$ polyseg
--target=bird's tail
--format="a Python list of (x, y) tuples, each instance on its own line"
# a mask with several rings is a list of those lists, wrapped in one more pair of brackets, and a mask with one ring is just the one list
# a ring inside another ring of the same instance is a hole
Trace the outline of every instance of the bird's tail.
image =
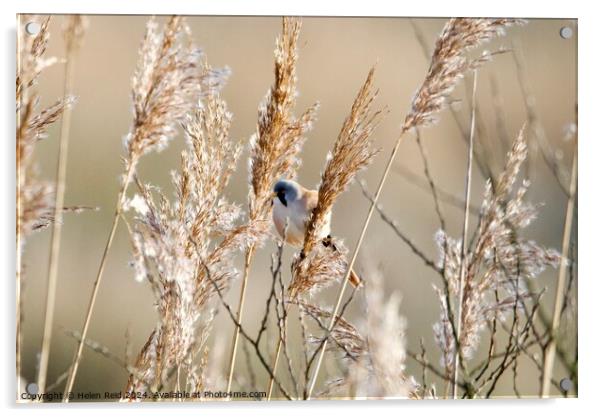
[(349, 281), (351, 285), (355, 288), (361, 288), (363, 285), (363, 280), (357, 275), (353, 269), (352, 269), (348, 278)]

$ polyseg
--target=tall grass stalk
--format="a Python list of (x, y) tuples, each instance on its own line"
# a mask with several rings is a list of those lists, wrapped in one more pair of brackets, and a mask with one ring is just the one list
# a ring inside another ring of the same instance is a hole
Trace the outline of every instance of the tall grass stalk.
[(458, 380), (461, 350), (460, 343), (462, 333), (464, 294), (464, 288), (467, 265), (468, 227), (470, 215), (470, 202), (472, 178), (472, 169), (474, 153), (475, 132), (476, 122), (476, 100), (477, 78), (477, 72), (474, 71), (473, 87), (472, 94), (472, 103), (471, 120), (469, 142), (467, 168), (465, 188), (465, 202), (461, 250), (461, 255), (460, 274), (457, 313), (457, 332), (456, 351), (454, 361), (454, 372), (452, 388), (452, 398), (457, 399)]
[[(51, 244), (49, 260), (47, 288), (43, 335), (37, 384), (41, 393), (45, 392), (49, 357), (52, 337), (52, 330), (55, 307), (56, 291), (58, 276), (58, 269), (62, 229), (62, 223), (66, 177), (69, 140), (72, 108), (66, 108), (63, 113), (60, 133), (57, 170), (56, 175), (54, 211), (54, 220), (51, 233)], [(64, 32), (66, 57), (63, 90), (63, 96), (71, 96), (73, 89), (73, 76), (75, 55), (80, 45), (83, 34), (84, 26), (81, 15), (69, 16)]]
[[(109, 235), (103, 251), (100, 264), (93, 286), (92, 292), (87, 309), (86, 315), (81, 333), (81, 337), (74, 357), (65, 388), (65, 393), (67, 394), (72, 391), (75, 379), (81, 359), (82, 353), (98, 293), (106, 264), (107, 257), (113, 242), (126, 194), (129, 182), (131, 182), (134, 171), (134, 164), (130, 163), (127, 168), (124, 182), (120, 189)], [(69, 402), (69, 395), (64, 395), (64, 402)]]
[[(278, 341), (271, 368), (275, 377), (277, 369), (278, 366), (283, 344), (282, 334), (278, 334)], [(267, 401), (271, 401), (275, 381), (274, 377), (270, 376), (268, 384), (267, 393)], [(288, 312), (290, 304), (287, 304), (285, 312), (285, 316), (288, 316)], [(283, 325), (286, 326), (286, 323)]]
[[(57, 58), (45, 56), (50, 35), (48, 29), (50, 17), (27, 17), (41, 24), (37, 35), (27, 33), (24, 23), (19, 15), (17, 39), (16, 115), (17, 119), (16, 128), (16, 166), (17, 170), (16, 219), (17, 266), (16, 277), (16, 353), (17, 389), (22, 393), (21, 356), (22, 332), (22, 286), (23, 274), (22, 253), (27, 238), (34, 233), (50, 226), (54, 219), (54, 184), (40, 177), (35, 154), (36, 146), (41, 139), (48, 138), (48, 128), (59, 119), (64, 111), (73, 104), (73, 98), (68, 96), (57, 99), (53, 104), (39, 110), (40, 96), (37, 90), (38, 79), (44, 70), (57, 62)], [(72, 211), (79, 211), (76, 206)]]
[[(559, 268), (558, 280), (556, 284), (556, 290), (553, 317), (551, 327), (551, 340), (545, 352), (543, 374), (542, 388), (540, 394), (541, 398), (548, 398), (550, 393), (555, 358), (557, 347), (557, 339), (561, 316), (563, 300), (564, 299), (566, 280), (568, 267), (562, 264)], [(562, 248), (562, 256), (566, 263), (569, 253), (572, 224), (574, 212), (577, 181), (577, 147), (575, 144), (575, 149), (572, 164), (570, 185), (564, 226)]]
[[(251, 245), (247, 250), (245, 257), (245, 261), (238, 306), (236, 317), (236, 322), (240, 324), (241, 322), (243, 313), (249, 274), (251, 262), (255, 251), (255, 246)], [(232, 385), (233, 378), (239, 339), (240, 339), (240, 327), (237, 326), (234, 333), (233, 338), (229, 361), (228, 379), (226, 392), (230, 392)]]

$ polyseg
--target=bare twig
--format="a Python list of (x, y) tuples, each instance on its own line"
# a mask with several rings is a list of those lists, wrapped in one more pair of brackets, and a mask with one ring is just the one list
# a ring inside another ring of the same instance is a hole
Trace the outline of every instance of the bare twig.
[(211, 275), (206, 267), (206, 275), (214, 287), (220, 301), (222, 305), (228, 313), (228, 315), (235, 325), (240, 330), (240, 334), (254, 347), (255, 352), (264, 368), (283, 394), (288, 400), (292, 400), (292, 398), (285, 388), (281, 384), (278, 378), (274, 374), (265, 357), (261, 352), (259, 344), (260, 343), (262, 332), (266, 329), (262, 326), (259, 332), (257, 338), (253, 339), (236, 319), (236, 317), (231, 308), (227, 303), (220, 288)]
[[(395, 220), (391, 219), (380, 205), (376, 204), (375, 206), (381, 217), (384, 222), (391, 227), (391, 228), (400, 239), (409, 246), (413, 253), (423, 260), (425, 264), (439, 274), (442, 274), (442, 269), (437, 266), (433, 260), (428, 257), (422, 250), (418, 248), (416, 244), (401, 231)], [(375, 201), (369, 192), (364, 181), (362, 180), (357, 181), (364, 196), (372, 203)]]
[[(430, 190), (430, 186), (427, 181), (411, 171), (411, 170), (400, 164), (396, 164), (394, 167), (394, 172), (407, 181), (424, 191), (429, 192)], [(455, 194), (445, 190), (438, 186), (435, 186), (439, 200), (459, 209), (464, 210), (464, 201)], [(480, 209), (473, 204), (470, 204), (470, 214), (478, 217)]]
[(416, 142), (420, 151), (421, 158), (423, 163), (424, 173), (429, 185), (433, 199), (435, 210), (439, 220), (441, 229), (445, 232), (445, 222), (444, 217), (442, 213), (440, 205), (436, 187), (434, 181), (430, 172), (425, 150), (423, 146), (419, 129), (416, 129)]
[(550, 170), (562, 191), (570, 198), (570, 183), (567, 187), (568, 173), (557, 162), (549, 150), (553, 149), (549, 141), (542, 123), (538, 115), (536, 108), (536, 101), (527, 77), (526, 70), (527, 72), (524, 56), (518, 40), (514, 40), (513, 54), (519, 84), (526, 108), (530, 129), (537, 140), (537, 144), (546, 165)]

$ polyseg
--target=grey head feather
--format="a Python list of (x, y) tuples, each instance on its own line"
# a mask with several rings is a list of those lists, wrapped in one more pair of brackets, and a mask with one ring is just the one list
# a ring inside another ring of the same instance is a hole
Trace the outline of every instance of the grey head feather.
[(284, 206), (288, 206), (288, 203), (292, 202), (300, 198), (301, 194), (301, 190), (299, 184), (293, 181), (281, 179), (275, 184), (274, 188), (274, 192), (280, 201)]

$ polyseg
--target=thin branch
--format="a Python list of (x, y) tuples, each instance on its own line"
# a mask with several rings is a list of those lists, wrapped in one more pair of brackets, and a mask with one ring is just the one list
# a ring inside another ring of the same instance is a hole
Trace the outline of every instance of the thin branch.
[[(400, 164), (396, 164), (394, 167), (394, 172), (407, 181), (422, 190), (430, 193), (430, 186), (427, 181), (407, 168)], [(435, 186), (439, 200), (459, 209), (464, 210), (464, 201), (456, 195), (439, 187)], [(475, 205), (471, 204), (469, 209), (472, 216), (478, 216), (481, 210)]]
[(439, 220), (441, 230), (445, 231), (445, 221), (441, 209), (439, 201), (436, 187), (434, 181), (430, 172), (425, 150), (423, 146), (419, 129), (416, 129), (416, 142), (419, 149), (424, 169), (424, 173), (429, 185), (433, 199), (435, 210)]
[[(427, 360), (420, 355), (412, 351), (408, 351), (408, 356), (414, 360), (419, 364), (425, 368), (430, 370), (435, 375), (444, 381), (453, 382), (453, 379), (448, 376), (444, 373), (440, 371), (438, 367), (432, 364)], [(460, 381), (457, 383), (464, 389), (468, 389), (464, 382)]]
[(253, 339), (236, 319), (236, 317), (230, 306), (225, 300), (222, 291), (211, 275), (207, 265), (202, 264), (206, 271), (206, 275), (214, 287), (215, 290), (222, 305), (235, 325), (239, 330), (241, 335), (254, 347), (255, 352), (264, 368), (271, 378), (276, 384), (288, 400), (292, 400), (292, 398), (277, 379), (262, 353), (259, 346), (262, 332), (261, 328), (257, 338)]
[[(378, 204), (375, 205), (376, 209), (385, 223), (391, 227), (391, 228), (400, 239), (409, 246), (413, 253), (423, 260), (425, 264), (439, 274), (443, 274), (443, 270), (436, 265), (434, 261), (426, 256), (417, 246), (417, 245), (400, 230), (395, 220), (391, 219), (384, 211), (382, 207)], [(372, 203), (374, 203), (374, 199), (370, 194), (363, 180), (357, 182), (359, 185), (364, 196)]]
[(247, 372), (249, 375), (250, 381), (250, 387), (251, 389), (256, 391), (257, 389), (256, 377), (255, 373), (251, 364), (251, 356), (250, 352), (248, 348), (248, 341), (244, 341), (247, 343), (242, 343), (243, 351), (246, 360)]
[(526, 66), (524, 56), (517, 40), (514, 40), (513, 54), (519, 84), (526, 108), (529, 125), (537, 141), (537, 144), (546, 165), (550, 170), (563, 193), (570, 198), (570, 187), (565, 184), (567, 180), (568, 174), (555, 160), (554, 156), (549, 153), (552, 148), (541, 121), (536, 110), (536, 101), (526, 74)]

